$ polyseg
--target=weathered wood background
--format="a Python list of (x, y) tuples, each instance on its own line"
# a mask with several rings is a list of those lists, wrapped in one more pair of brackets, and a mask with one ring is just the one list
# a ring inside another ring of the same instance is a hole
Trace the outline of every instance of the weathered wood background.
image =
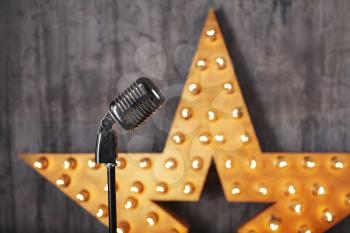
[[(97, 122), (112, 97), (140, 74), (156, 78), (171, 98), (163, 110), (168, 118), (161, 121), (149, 122), (134, 135), (123, 135), (121, 146), (123, 151), (161, 151), (176, 107), (177, 101), (209, 7), (214, 7), (224, 32), (229, 51), (234, 61), (239, 80), (262, 146), (265, 151), (350, 151), (350, 1), (346, 0), (192, 0), (123, 0), (0, 0), (0, 233), (28, 233), (45, 232), (49, 233), (106, 232), (105, 228), (27, 166), (18, 157), (19, 152), (93, 152)], [(200, 204), (172, 203), (167, 205), (193, 226), (192, 232), (232, 232), (265, 205), (247, 204), (226, 204), (214, 170), (212, 169)], [(346, 233), (350, 231), (350, 222), (348, 218), (329, 232)]]

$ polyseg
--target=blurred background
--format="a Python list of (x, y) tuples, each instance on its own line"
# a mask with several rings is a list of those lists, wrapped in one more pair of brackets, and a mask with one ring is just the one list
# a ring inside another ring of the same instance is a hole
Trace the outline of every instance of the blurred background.
[[(112, 98), (140, 76), (150, 77), (163, 89), (168, 99), (167, 104), (154, 119), (148, 122), (134, 134), (120, 133), (120, 151), (158, 152), (162, 150), (178, 101), (209, 7), (214, 7), (233, 61), (241, 87), (262, 147), (263, 151), (306, 152), (350, 152), (350, 0), (264, 0), (172, 0), (0, 0), (0, 232), (7, 233), (106, 232), (106, 228), (38, 174), (18, 158), (20, 152), (93, 152), (98, 121)], [(212, 167), (200, 203), (162, 203), (192, 226), (191, 233), (208, 232), (226, 233), (233, 232), (246, 221), (268, 205), (264, 204), (226, 203), (215, 169)], [(328, 232), (335, 233), (348, 233), (350, 229), (349, 217)]]

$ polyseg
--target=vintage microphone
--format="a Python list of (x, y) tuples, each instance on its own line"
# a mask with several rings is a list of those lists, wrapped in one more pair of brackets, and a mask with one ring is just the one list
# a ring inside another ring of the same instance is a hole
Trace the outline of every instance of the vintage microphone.
[(159, 108), (162, 106), (165, 101), (164, 95), (161, 92), (149, 78), (140, 78), (133, 83), (123, 92), (117, 96), (115, 100), (111, 102), (107, 113), (100, 122), (97, 138), (95, 152), (95, 158), (96, 162), (106, 164), (107, 168), (108, 192), (109, 225), (109, 233), (115, 233), (117, 228), (116, 224), (117, 220), (116, 205), (115, 180), (115, 170), (117, 154), (117, 147), (116, 134), (112, 127), (113, 124), (117, 122), (126, 130), (133, 130), (139, 126)]

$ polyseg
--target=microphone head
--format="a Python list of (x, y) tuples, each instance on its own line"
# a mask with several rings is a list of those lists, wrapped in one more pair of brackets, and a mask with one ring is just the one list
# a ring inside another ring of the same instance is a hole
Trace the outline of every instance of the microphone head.
[(138, 127), (158, 109), (162, 106), (165, 101), (165, 98), (163, 94), (155, 85), (150, 79), (146, 78), (140, 78), (133, 83), (123, 92), (117, 96), (115, 100), (111, 102), (109, 109), (111, 115), (124, 129), (128, 130), (132, 130)]

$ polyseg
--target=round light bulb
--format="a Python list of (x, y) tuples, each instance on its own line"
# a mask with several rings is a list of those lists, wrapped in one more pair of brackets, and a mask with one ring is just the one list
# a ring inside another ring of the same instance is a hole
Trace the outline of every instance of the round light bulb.
[(296, 187), (292, 184), (287, 184), (285, 192), (286, 195), (292, 195), (296, 194)]
[(76, 199), (81, 202), (85, 202), (88, 201), (89, 197), (89, 192), (86, 190), (81, 190), (80, 192), (76, 194)]
[(291, 210), (297, 214), (301, 214), (302, 210), (302, 206), (299, 202), (295, 201), (291, 202), (289, 206)]
[(268, 195), (268, 190), (266, 186), (262, 184), (258, 186), (258, 191), (261, 195), (266, 196)]
[(206, 29), (205, 35), (211, 40), (215, 40), (216, 38), (216, 31), (213, 29), (208, 29), (207, 31)]
[(187, 195), (192, 194), (195, 190), (195, 188), (193, 184), (188, 182), (188, 184), (187, 182), (184, 186), (183, 193)]
[(228, 82), (224, 83), (223, 87), (227, 94), (230, 94), (234, 92), (233, 84), (231, 82)]
[(156, 192), (163, 194), (167, 193), (168, 191), (168, 187), (166, 183), (162, 182), (160, 183), (158, 183), (156, 187)]
[(70, 178), (69, 176), (64, 174), (65, 175), (60, 176), (56, 181), (56, 185), (62, 187), (67, 187), (70, 183)]
[(281, 222), (282, 221), (278, 218), (274, 216), (273, 215), (270, 219), (269, 224), (269, 228), (273, 231), (277, 231), (279, 229)]
[(303, 163), (304, 167), (308, 169), (312, 169), (316, 167), (316, 163), (312, 158), (307, 156), (307, 157), (304, 158)]
[(116, 160), (116, 168), (120, 169), (124, 169), (125, 168), (127, 163), (125, 158), (121, 157), (118, 157)]
[(228, 169), (232, 169), (233, 165), (233, 161), (231, 159), (227, 159), (225, 162), (225, 168)]
[(223, 144), (225, 142), (225, 138), (224, 135), (220, 134), (218, 134), (214, 136), (215, 141), (218, 143)]
[(150, 226), (153, 226), (157, 224), (159, 218), (157, 214), (155, 212), (151, 212), (147, 215), (146, 219), (146, 223)]
[(137, 199), (136, 199), (133, 197), (128, 197), (124, 205), (124, 208), (128, 210), (133, 209), (137, 207)]
[(242, 117), (243, 115), (242, 110), (240, 108), (236, 108), (232, 110), (232, 116), (234, 119), (238, 119)]
[(174, 158), (170, 158), (166, 160), (164, 166), (166, 169), (172, 170), (176, 168), (177, 166), (177, 162)]
[(183, 133), (179, 132), (178, 132), (172, 135), (172, 141), (176, 144), (182, 144), (185, 140), (185, 135)]
[(207, 114), (207, 117), (209, 121), (216, 121), (217, 119), (217, 115), (216, 111), (212, 110), (209, 110)]
[(208, 133), (204, 133), (199, 136), (199, 140), (201, 144), (209, 144), (210, 142), (210, 135)]
[(328, 209), (325, 209), (322, 213), (322, 219), (326, 222), (332, 222), (334, 219), (334, 215), (332, 211)]
[(313, 189), (312, 191), (315, 196), (322, 196), (326, 194), (326, 190), (325, 187), (319, 184), (315, 184), (313, 185)]
[(130, 229), (130, 226), (128, 222), (123, 221), (119, 223), (117, 229), (117, 233), (129, 233)]
[(241, 133), (240, 139), (243, 144), (247, 144), (250, 140), (250, 138), (248, 134), (246, 133), (242, 134)]
[(195, 83), (192, 83), (188, 85), (188, 90), (191, 94), (196, 95), (200, 93), (201, 89), (199, 84)]
[(140, 160), (138, 164), (141, 169), (147, 169), (151, 167), (152, 165), (152, 163), (150, 159), (148, 158), (144, 158)]
[(181, 117), (186, 120), (190, 119), (192, 116), (192, 111), (191, 109), (186, 107), (187, 108), (182, 108), (180, 112)]
[(138, 181), (134, 182), (130, 188), (130, 192), (135, 193), (142, 193), (144, 189), (144, 188), (142, 183)]
[(333, 157), (331, 160), (332, 164), (332, 168), (336, 170), (340, 170), (344, 168), (345, 166), (344, 160), (343, 162), (341, 159), (340, 159), (336, 157)]
[(312, 233), (311, 229), (306, 225), (303, 225), (299, 228), (298, 233)]
[(96, 159), (89, 159), (88, 162), (88, 167), (94, 169), (98, 169), (100, 166), (100, 164), (97, 164), (95, 160)]
[(191, 162), (191, 165), (192, 169), (197, 171), (202, 169), (203, 165), (203, 160), (199, 157), (194, 157)]
[(202, 70), (205, 70), (206, 68), (206, 61), (203, 59), (198, 59), (196, 63), (196, 67)]
[(237, 195), (241, 193), (241, 189), (239, 184), (237, 183), (235, 183), (232, 188), (231, 190), (231, 194), (233, 195)]
[(220, 57), (218, 57), (215, 59), (217, 66), (217, 68), (219, 69), (223, 69), (227, 66), (226, 65), (224, 58)]
[(251, 159), (249, 162), (249, 167), (251, 170), (255, 170), (257, 167), (257, 161), (255, 159)]
[(106, 205), (100, 205), (98, 208), (96, 215), (98, 218), (102, 218), (107, 216), (108, 214), (108, 209)]
[(33, 163), (34, 168), (41, 170), (43, 170), (47, 168), (48, 166), (48, 159), (44, 157), (42, 157), (40, 158)]
[(275, 161), (275, 165), (279, 168), (284, 168), (288, 166), (288, 162), (286, 161), (284, 157), (280, 156), (279, 155)]
[(75, 168), (77, 163), (75, 159), (73, 158), (69, 158), (65, 160), (63, 164), (64, 169), (66, 170), (73, 169)]

